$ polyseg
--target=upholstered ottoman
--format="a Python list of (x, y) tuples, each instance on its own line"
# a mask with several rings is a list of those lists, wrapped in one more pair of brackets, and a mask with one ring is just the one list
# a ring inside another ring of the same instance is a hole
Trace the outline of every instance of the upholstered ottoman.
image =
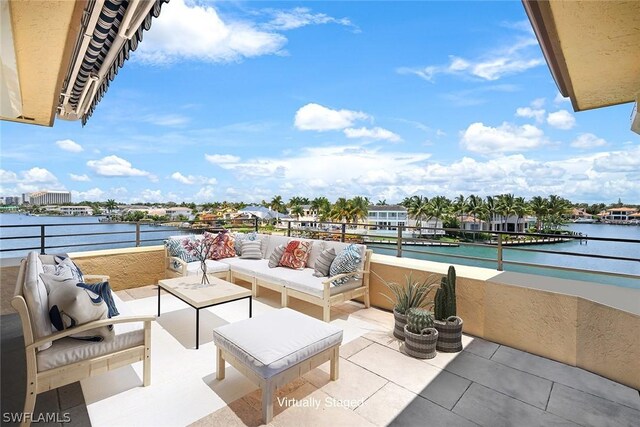
[(283, 308), (214, 329), (213, 336), (217, 349), (217, 369), (216, 378), (221, 381), (225, 376), (225, 360), (262, 389), (262, 400), (263, 422), (268, 423), (273, 417), (273, 398), (276, 389), (292, 381), (327, 361), (331, 360), (330, 377), (332, 381), (338, 379), (339, 347), (342, 341), (343, 333), (341, 329), (332, 325), (287, 308)]

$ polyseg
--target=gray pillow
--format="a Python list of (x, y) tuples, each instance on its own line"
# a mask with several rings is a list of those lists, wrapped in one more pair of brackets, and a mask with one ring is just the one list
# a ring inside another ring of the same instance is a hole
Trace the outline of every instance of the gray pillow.
[(242, 247), (240, 258), (243, 259), (262, 259), (261, 246), (261, 241), (242, 240), (241, 249)]
[(278, 266), (281, 258), (285, 250), (285, 245), (278, 245), (273, 251), (269, 259), (268, 267), (273, 268), (279, 267)]
[(323, 250), (316, 260), (314, 267), (314, 271), (313, 276), (318, 277), (328, 277), (329, 272), (331, 265), (333, 261), (337, 256), (333, 247), (327, 250)]

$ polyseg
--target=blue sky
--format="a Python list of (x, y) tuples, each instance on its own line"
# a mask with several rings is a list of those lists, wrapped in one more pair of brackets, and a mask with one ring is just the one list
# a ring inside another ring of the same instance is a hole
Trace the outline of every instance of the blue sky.
[(395, 202), (412, 195), (500, 194), (508, 192), (523, 196), (558, 194), (574, 201), (640, 203), (640, 148), (638, 135), (629, 131), (631, 104), (577, 113), (559, 95), (520, 2), (199, 2), (171, 0), (116, 78), (84, 129), (79, 122), (56, 121), (53, 129), (2, 122), (1, 196), (43, 189), (72, 190), (74, 201), (115, 199), (120, 202), (205, 202), (226, 200), (256, 202), (278, 195), (336, 198), (360, 195)]

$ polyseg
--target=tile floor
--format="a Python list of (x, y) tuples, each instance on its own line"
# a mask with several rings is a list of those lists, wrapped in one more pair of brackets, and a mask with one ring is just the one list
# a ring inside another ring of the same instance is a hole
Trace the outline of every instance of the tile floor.
[[(615, 426), (637, 426), (640, 419), (640, 396), (638, 391), (583, 370), (470, 336), (463, 336), (464, 351), (454, 354), (439, 353), (435, 359), (419, 360), (403, 354), (402, 344), (391, 335), (393, 316), (389, 313), (352, 302), (332, 308), (332, 322), (344, 329), (339, 381), (329, 381), (328, 362), (278, 391), (272, 426), (474, 426), (546, 426), (550, 425)], [(201, 312), (200, 350), (194, 350), (194, 332), (195, 312), (173, 296), (162, 294), (162, 316), (154, 324), (152, 334), (152, 385), (141, 388), (141, 363), (82, 381), (80, 387), (59, 391), (56, 403), (83, 414), (77, 421), (90, 419), (93, 426), (121, 426), (138, 425), (161, 426), (257, 426), (261, 424), (261, 392), (233, 368), (228, 365), (226, 380), (215, 380), (215, 354), (210, 329), (246, 317), (246, 301), (241, 301), (223, 305)], [(157, 309), (157, 292), (155, 286), (117, 292), (136, 313), (153, 315)], [(254, 301), (254, 316), (279, 307), (279, 296), (265, 291), (264, 295)], [(293, 300), (293, 308), (320, 318), (320, 308)], [(38, 405), (46, 404), (51, 395), (38, 398)], [(4, 362), (2, 377), (7, 374)], [(3, 343), (7, 333), (3, 327)]]

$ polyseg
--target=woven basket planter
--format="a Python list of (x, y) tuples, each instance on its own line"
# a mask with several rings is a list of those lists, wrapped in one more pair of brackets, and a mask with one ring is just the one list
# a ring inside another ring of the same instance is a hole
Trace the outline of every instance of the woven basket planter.
[(434, 326), (438, 331), (437, 351), (442, 352), (458, 352), (462, 350), (462, 344), (461, 339), (462, 335), (463, 321), (460, 317), (455, 316), (451, 316), (444, 321), (434, 320)]
[(416, 334), (408, 330), (406, 325), (404, 330), (405, 338), (405, 342), (404, 349), (407, 354), (413, 357), (423, 359), (430, 359), (436, 356), (436, 346), (439, 334), (435, 328), (427, 328), (423, 330), (421, 334)]
[(393, 333), (394, 337), (404, 341), (405, 339), (404, 329), (407, 322), (407, 316), (404, 314), (400, 314), (395, 310), (393, 311), (395, 323)]

